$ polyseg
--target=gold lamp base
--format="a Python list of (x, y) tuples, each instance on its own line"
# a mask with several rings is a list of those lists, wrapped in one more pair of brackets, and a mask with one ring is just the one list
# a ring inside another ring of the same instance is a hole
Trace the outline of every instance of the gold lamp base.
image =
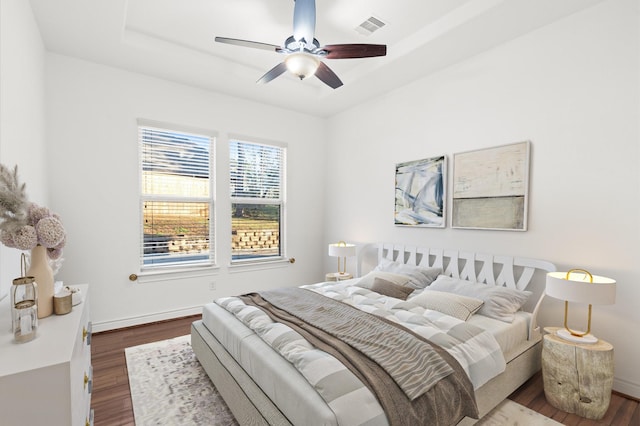
[[(592, 344), (597, 343), (598, 339), (590, 333), (591, 329), (592, 305), (588, 304), (588, 311), (587, 330), (583, 332), (572, 330), (568, 325), (568, 318), (569, 302), (565, 299), (564, 325), (564, 329), (558, 330), (557, 335), (563, 339), (574, 342), (586, 344)], [(572, 269), (567, 272), (565, 280), (569, 280), (571, 272), (582, 272), (589, 277), (589, 283), (593, 284), (593, 277), (591, 273), (582, 269)]]

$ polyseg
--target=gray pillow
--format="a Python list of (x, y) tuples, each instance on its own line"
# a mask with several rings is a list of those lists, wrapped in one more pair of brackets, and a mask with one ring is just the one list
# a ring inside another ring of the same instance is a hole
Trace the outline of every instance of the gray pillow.
[(383, 295), (403, 300), (406, 300), (407, 298), (414, 290), (413, 288), (396, 284), (392, 282), (376, 277), (374, 280), (373, 284), (370, 288), (370, 290)]
[(508, 288), (502, 286), (488, 285), (441, 275), (430, 285), (429, 289), (457, 294), (482, 300), (484, 303), (477, 313), (489, 317), (510, 323), (514, 320), (515, 314), (526, 302), (532, 292)]
[(406, 285), (416, 289), (423, 289), (431, 284), (442, 272), (441, 268), (424, 267), (405, 264), (389, 260), (384, 257), (373, 271), (377, 271), (393, 273), (408, 276), (410, 279)]

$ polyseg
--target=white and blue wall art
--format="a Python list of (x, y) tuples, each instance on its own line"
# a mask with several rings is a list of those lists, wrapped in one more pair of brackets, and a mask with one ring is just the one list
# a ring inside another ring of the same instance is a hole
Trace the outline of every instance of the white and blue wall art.
[(395, 225), (430, 227), (445, 227), (446, 183), (446, 156), (440, 156), (396, 164), (395, 177)]

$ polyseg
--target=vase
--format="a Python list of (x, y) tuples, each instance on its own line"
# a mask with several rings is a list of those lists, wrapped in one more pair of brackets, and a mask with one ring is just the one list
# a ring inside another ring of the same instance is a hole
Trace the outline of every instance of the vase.
[(30, 265), (25, 275), (34, 277), (37, 285), (38, 293), (37, 303), (38, 319), (50, 316), (53, 312), (54, 280), (53, 271), (49, 263), (45, 246), (38, 245), (31, 250), (31, 254)]

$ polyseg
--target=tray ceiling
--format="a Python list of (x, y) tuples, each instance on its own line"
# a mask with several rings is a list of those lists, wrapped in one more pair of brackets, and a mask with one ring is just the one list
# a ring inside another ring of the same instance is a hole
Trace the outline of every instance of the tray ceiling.
[[(344, 81), (344, 86), (333, 91), (315, 78), (301, 81), (289, 74), (264, 85), (255, 84), (256, 80), (282, 60), (282, 56), (272, 52), (214, 43), (216, 35), (280, 45), (291, 35), (293, 0), (30, 0), (47, 50), (214, 91), (319, 116), (329, 116), (508, 41), (597, 3), (601, 0), (338, 0), (317, 0), (316, 38), (323, 44), (344, 43), (372, 43), (388, 45), (387, 57), (360, 59), (324, 60)], [(364, 35), (356, 27), (372, 16), (384, 22), (385, 26), (370, 35)]]

